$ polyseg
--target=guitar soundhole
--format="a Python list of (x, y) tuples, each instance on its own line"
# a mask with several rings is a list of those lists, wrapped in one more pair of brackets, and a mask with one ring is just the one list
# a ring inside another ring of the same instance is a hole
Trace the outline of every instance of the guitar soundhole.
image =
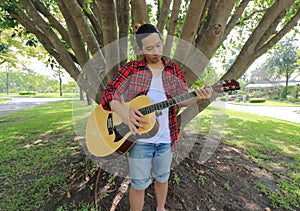
[(114, 131), (113, 130), (113, 121), (112, 114), (111, 112), (108, 116), (107, 123), (107, 127), (109, 135), (112, 135)]

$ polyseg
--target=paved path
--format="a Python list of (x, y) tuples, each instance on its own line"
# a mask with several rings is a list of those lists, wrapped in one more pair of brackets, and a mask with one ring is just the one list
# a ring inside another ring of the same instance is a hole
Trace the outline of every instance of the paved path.
[(6, 103), (0, 103), (0, 117), (17, 111), (20, 110), (36, 106), (51, 102), (63, 100), (69, 100), (69, 98), (19, 98), (15, 97), (10, 99), (12, 100)]
[(292, 122), (300, 124), (300, 106), (296, 107), (291, 107), (271, 106), (262, 106), (242, 105), (238, 105), (230, 103), (226, 103), (226, 104), (225, 108), (228, 109), (241, 111), (249, 113), (261, 115), (270, 117), (278, 119)]

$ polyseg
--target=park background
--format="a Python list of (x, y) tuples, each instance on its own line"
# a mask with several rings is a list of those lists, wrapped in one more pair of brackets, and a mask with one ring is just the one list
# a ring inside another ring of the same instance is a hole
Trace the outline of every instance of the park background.
[[(153, 22), (166, 38), (166, 47), (170, 47), (169, 53), (175, 58), (185, 58), (182, 63), (198, 68), (183, 67), (189, 84), (193, 87), (202, 86), (204, 81), (211, 84), (222, 79), (238, 79), (241, 85), (241, 91), (217, 100), (231, 100), (235, 103), (288, 106), (299, 107), (299, 1), (177, 1), (75, 1), (9, 1), (1, 0), (1, 64), (0, 81), (1, 101), (7, 102), (13, 96), (48, 97), (75, 97), (81, 100), (59, 102), (23, 111), (2, 117), (1, 130), (2, 158), (1, 163), (1, 207), (5, 210), (23, 210), (44, 209), (65, 210), (110, 209), (118, 195), (125, 197), (115, 205), (120, 210), (127, 208), (126, 195), (118, 187), (122, 187), (122, 178), (104, 172), (91, 160), (83, 154), (73, 123), (73, 114), (78, 109), (83, 113), (100, 101), (94, 86), (109, 79), (115, 70), (108, 69), (105, 76), (91, 79), (85, 67), (90, 58), (100, 52), (105, 55), (106, 67), (110, 64), (110, 49), (102, 48), (134, 32), (135, 23)], [(177, 206), (187, 210), (188, 205), (200, 210), (225, 209), (239, 210), (255, 208), (262, 209), (279, 209), (295, 210), (299, 209), (299, 125), (241, 113), (228, 111), (222, 141), (222, 145), (211, 163), (200, 164), (190, 158), (172, 172), (169, 206), (173, 209)], [(184, 135), (189, 138), (197, 134), (201, 136), (189, 158), (197, 157), (197, 147), (201, 147), (208, 134), (213, 108), (209, 106), (210, 102), (198, 104), (197, 112), (188, 109), (180, 114), (186, 120), (180, 124), (190, 132)], [(248, 156), (251, 160), (248, 166), (256, 165), (260, 171), (253, 170), (242, 171), (246, 164), (227, 166), (225, 160), (227, 146), (237, 147), (230, 149), (231, 160), (238, 161), (238, 157)], [(206, 64), (193, 64), (193, 53), (180, 46), (184, 43), (190, 43), (205, 56)], [(240, 187), (234, 181), (253, 171), (256, 177), (262, 173), (268, 173), (267, 181), (255, 180), (249, 176)], [(275, 85), (271, 87), (247, 90), (246, 85), (263, 83)], [(185, 192), (193, 186), (200, 188), (190, 194), (196, 199), (184, 198)], [(233, 194), (244, 187), (250, 194), (243, 200), (244, 191)], [(99, 56), (99, 66), (104, 65), (103, 55)], [(192, 124), (196, 119), (202, 122), (201, 127)], [(150, 189), (149, 207), (154, 206)], [(135, 52), (132, 44), (124, 52)], [(42, 63), (47, 67), (47, 75), (44, 70)], [(217, 200), (213, 197), (219, 192)], [(199, 191), (204, 193), (198, 198)], [(179, 38), (172, 41), (167, 38)], [(230, 171), (237, 173), (230, 176)], [(42, 65), (37, 68), (36, 63)], [(190, 172), (188, 176), (183, 172)]]

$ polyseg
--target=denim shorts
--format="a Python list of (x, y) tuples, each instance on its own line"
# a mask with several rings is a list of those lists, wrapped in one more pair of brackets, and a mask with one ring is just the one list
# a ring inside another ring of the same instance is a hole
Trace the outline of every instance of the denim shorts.
[(170, 174), (170, 168), (172, 160), (172, 155), (171, 144), (167, 143), (160, 143), (156, 144), (154, 143), (150, 143), (136, 142), (130, 150), (128, 154), (128, 159), (129, 165), (131, 186), (137, 190), (145, 190), (152, 182), (153, 177), (157, 181), (161, 183), (167, 182), (169, 178)]

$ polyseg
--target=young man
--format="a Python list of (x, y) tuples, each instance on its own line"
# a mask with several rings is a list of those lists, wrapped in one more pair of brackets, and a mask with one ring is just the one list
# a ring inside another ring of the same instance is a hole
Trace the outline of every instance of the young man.
[[(127, 95), (124, 101), (130, 101), (138, 95), (146, 95), (155, 103), (186, 93), (188, 89), (185, 81), (183, 72), (180, 71), (178, 64), (168, 61), (162, 57), (163, 53), (163, 45), (161, 37), (157, 29), (152, 24), (144, 24), (137, 29), (136, 36), (136, 42), (141, 53), (145, 57), (140, 61), (131, 61), (124, 65), (115, 76), (107, 85), (102, 96), (102, 105), (104, 109), (111, 110), (118, 113), (129, 127), (133, 134), (140, 134), (137, 128), (143, 128), (147, 123), (142, 117), (142, 115), (137, 108), (129, 108), (124, 107), (121, 101), (121, 97), (127, 90)], [(172, 157), (172, 147), (177, 139), (178, 135), (178, 129), (176, 117), (176, 110), (174, 106), (163, 110), (157, 115), (157, 120), (159, 124), (159, 130), (152, 138), (139, 138), (129, 151), (128, 157), (131, 187), (129, 196), (131, 211), (139, 211), (143, 210), (145, 189), (155, 180), (154, 185), (158, 211), (163, 211), (166, 201), (168, 189), (168, 182)], [(179, 106), (188, 106), (196, 100), (201, 100), (208, 99), (211, 95), (210, 90), (202, 88), (195, 91), (197, 95), (196, 99), (184, 102)]]

